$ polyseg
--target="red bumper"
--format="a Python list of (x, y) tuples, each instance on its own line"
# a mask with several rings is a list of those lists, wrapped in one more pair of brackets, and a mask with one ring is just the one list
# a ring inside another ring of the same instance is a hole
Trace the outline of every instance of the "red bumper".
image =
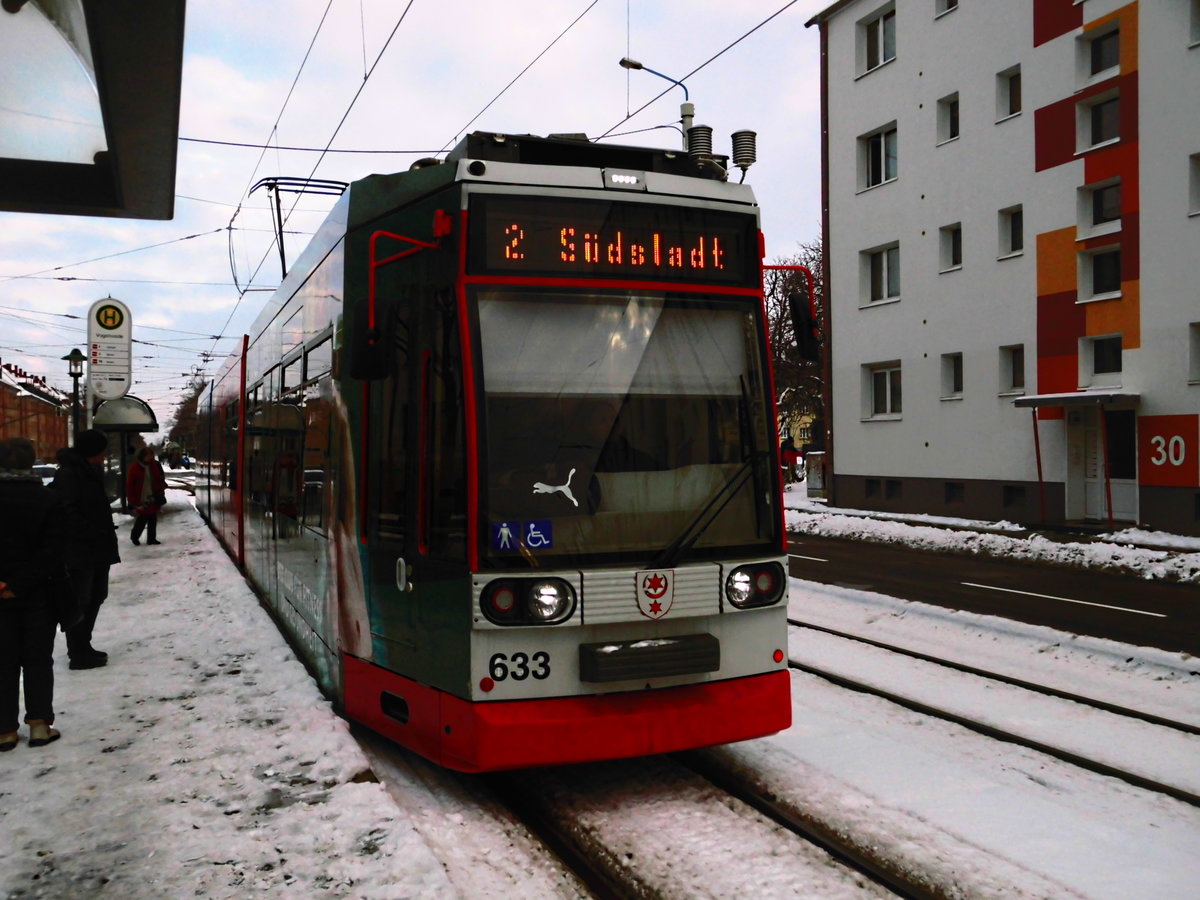
[(418, 683), (350, 656), (344, 657), (344, 714), (447, 768), (471, 772), (552, 765), (657, 754), (760, 737), (786, 729), (791, 724), (790, 679), (786, 670), (734, 680), (635, 692), (522, 701), (469, 702)]

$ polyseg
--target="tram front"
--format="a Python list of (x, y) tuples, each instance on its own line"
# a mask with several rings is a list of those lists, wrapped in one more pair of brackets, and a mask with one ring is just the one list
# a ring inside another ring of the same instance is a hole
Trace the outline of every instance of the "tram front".
[[(654, 753), (742, 739), (779, 731), (790, 723), (786, 650), (786, 586), (780, 493), (761, 290), (756, 210), (740, 205), (675, 197), (611, 199), (479, 193), (470, 197), (464, 281), (474, 346), (477, 442), (471, 701), (492, 708), (473, 750), (500, 767), (513, 729), (520, 730), (524, 765), (537, 751), (531, 728), (545, 744), (542, 763)], [(724, 185), (742, 199), (750, 189)]]

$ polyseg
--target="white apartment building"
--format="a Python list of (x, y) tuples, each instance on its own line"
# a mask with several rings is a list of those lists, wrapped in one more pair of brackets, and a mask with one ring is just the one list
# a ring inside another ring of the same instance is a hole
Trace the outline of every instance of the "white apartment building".
[(840, 0), (811, 19), (821, 30), (829, 437), (826, 482), (837, 506), (1010, 520), (1029, 525), (1092, 521), (1104, 527), (1128, 523), (1193, 535), (1200, 534), (1200, 0)]

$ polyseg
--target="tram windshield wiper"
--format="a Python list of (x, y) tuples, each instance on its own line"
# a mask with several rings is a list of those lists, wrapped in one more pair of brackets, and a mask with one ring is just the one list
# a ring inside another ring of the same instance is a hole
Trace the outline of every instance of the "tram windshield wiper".
[(662, 551), (650, 564), (651, 569), (664, 569), (673, 568), (679, 560), (699, 539), (725, 508), (752, 473), (756, 465), (764, 462), (768, 454), (764, 451), (758, 451), (750, 456), (713, 495), (675, 540)]

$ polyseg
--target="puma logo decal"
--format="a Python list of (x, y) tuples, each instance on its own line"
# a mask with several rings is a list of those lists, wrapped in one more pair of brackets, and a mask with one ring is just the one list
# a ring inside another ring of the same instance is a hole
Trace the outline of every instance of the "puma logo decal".
[(576, 472), (576, 468), (572, 468), (569, 473), (566, 484), (555, 486), (540, 482), (535, 482), (533, 486), (533, 493), (553, 493), (557, 492), (561, 493), (574, 504), (577, 508), (579, 505), (570, 488), (570, 482)]

